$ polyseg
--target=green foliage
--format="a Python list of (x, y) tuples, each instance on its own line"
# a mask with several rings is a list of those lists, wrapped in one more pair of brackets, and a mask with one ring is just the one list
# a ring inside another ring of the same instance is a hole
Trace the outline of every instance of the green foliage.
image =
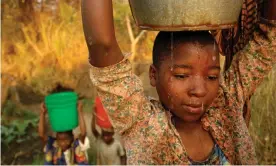
[(12, 101), (8, 100), (5, 104), (3, 109), (2, 110), (2, 115), (11, 116), (16, 116), (19, 111), (17, 111), (18, 109), (14, 103)]
[(6, 123), (5, 117), (6, 118), (12, 118), (12, 117), (25, 119), (28, 120), (34, 119), (38, 117), (37, 116), (36, 114), (32, 112), (21, 108), (12, 101), (10, 100), (8, 100), (4, 105), (2, 111), (2, 122)]
[(8, 101), (2, 111), (3, 111), (2, 115), (1, 134), (1, 144), (3, 144), (7, 146), (11, 143), (15, 141), (16, 143), (20, 143), (29, 140), (38, 136), (39, 135), (35, 132), (30, 135), (29, 133), (28, 135), (28, 130), (31, 128), (36, 128), (38, 123), (39, 117), (35, 114), (32, 112), (24, 110), (19, 109), (15, 104), (10, 101)]
[(14, 141), (17, 143), (20, 143), (29, 140), (38, 136), (37, 133), (34, 133), (30, 135), (27, 134), (27, 129), (32, 126), (32, 127), (36, 127), (38, 122), (38, 118), (34, 118), (36, 119), (24, 120), (15, 120), (10, 123), (11, 124), (5, 125), (1, 125), (1, 143), (2, 143), (7, 146)]
[(32, 165), (43, 165), (44, 163), (44, 155), (43, 154), (41, 155), (36, 155), (33, 160)]

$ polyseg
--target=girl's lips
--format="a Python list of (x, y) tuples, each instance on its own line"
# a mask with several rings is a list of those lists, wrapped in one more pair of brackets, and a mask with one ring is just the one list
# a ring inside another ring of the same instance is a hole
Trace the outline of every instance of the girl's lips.
[(187, 105), (183, 105), (183, 107), (186, 111), (190, 113), (197, 114), (201, 113), (203, 110), (202, 105), (191, 106)]

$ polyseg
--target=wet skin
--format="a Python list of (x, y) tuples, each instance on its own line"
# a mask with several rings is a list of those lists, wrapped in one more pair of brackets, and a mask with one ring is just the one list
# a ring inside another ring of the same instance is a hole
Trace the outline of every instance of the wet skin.
[(219, 54), (217, 49), (214, 49), (214, 45), (202, 46), (198, 44), (187, 43), (183, 44), (179, 44), (174, 50), (173, 57), (173, 62), (169, 56), (163, 60), (158, 68), (151, 66), (150, 71), (151, 85), (156, 87), (160, 100), (164, 106), (172, 112), (178, 117), (184, 121), (191, 122), (199, 120), (206, 110), (210, 105), (217, 95), (219, 86), (219, 79), (220, 69)]
[(185, 43), (183, 44), (179, 44), (174, 50), (172, 59), (170, 55), (163, 59), (159, 67), (151, 66), (150, 69), (150, 82), (152, 86), (156, 87), (159, 98), (164, 107), (175, 115), (175, 126), (181, 138), (189, 157), (197, 161), (203, 161), (208, 157), (214, 146), (214, 142), (211, 135), (201, 127), (200, 119), (217, 95), (219, 86), (220, 65), (219, 58), (219, 54), (217, 49), (213, 44), (202, 46), (199, 44)]

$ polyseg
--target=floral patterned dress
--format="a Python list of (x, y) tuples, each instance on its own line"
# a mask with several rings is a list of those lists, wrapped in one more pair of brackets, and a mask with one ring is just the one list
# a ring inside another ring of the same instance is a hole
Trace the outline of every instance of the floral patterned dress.
[[(179, 135), (171, 121), (171, 114), (163, 108), (161, 103), (154, 99), (145, 97), (141, 80), (133, 74), (129, 60), (126, 58), (117, 64), (103, 68), (90, 67), (90, 77), (97, 90), (108, 113), (115, 130), (121, 134), (126, 150), (128, 164), (193, 164), (189, 158)], [(218, 95), (204, 115), (201, 120), (203, 128), (210, 133), (217, 145), (221, 150), (230, 164), (257, 164), (254, 148), (249, 132), (243, 117), (243, 107), (248, 97), (252, 95), (257, 87), (272, 68), (276, 61), (276, 43), (275, 26), (267, 31), (268, 38), (261, 37), (260, 32), (255, 32), (254, 37), (244, 49), (236, 54), (232, 62), (232, 67), (220, 76), (220, 86)], [(259, 25), (263, 30), (269, 28), (265, 25)]]

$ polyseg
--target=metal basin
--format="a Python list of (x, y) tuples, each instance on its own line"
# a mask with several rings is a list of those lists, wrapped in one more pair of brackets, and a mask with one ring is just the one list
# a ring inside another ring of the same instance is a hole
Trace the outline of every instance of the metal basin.
[(133, 16), (137, 25), (142, 29), (148, 30), (165, 31), (197, 30), (209, 30), (231, 28), (237, 23), (240, 12), (243, 4), (243, 0), (129, 0), (129, 1)]

